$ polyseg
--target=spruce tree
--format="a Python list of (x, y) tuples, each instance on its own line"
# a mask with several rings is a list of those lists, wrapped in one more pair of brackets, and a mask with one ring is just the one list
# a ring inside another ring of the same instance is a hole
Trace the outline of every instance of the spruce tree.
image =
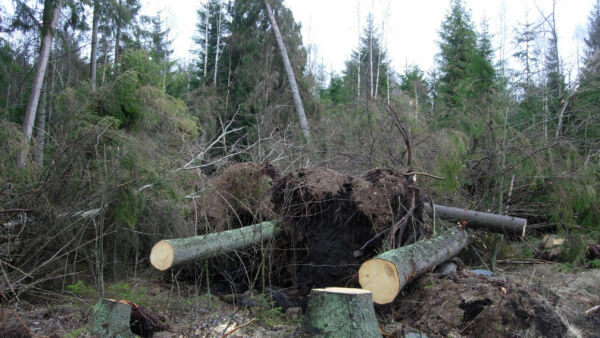
[(382, 45), (380, 32), (376, 29), (371, 12), (367, 17), (367, 23), (361, 35), (360, 44), (356, 50), (352, 51), (350, 59), (346, 61), (343, 73), (344, 83), (348, 91), (358, 93), (358, 84), (357, 79), (360, 79), (360, 92), (361, 98), (374, 97), (384, 98), (387, 94), (387, 85), (386, 76), (388, 75), (390, 62)]

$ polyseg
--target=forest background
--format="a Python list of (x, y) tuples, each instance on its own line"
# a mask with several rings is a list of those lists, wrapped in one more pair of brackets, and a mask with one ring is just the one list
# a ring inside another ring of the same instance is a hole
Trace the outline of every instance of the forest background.
[[(440, 27), (436, 67), (428, 73), (414, 65), (392, 69), (382, 28), (387, 22), (376, 22), (368, 12), (356, 45), (340, 74), (328, 74), (302, 38), (300, 26), (283, 0), (270, 1), (288, 52), (310, 128), (310, 137), (300, 132), (286, 71), (262, 0), (207, 0), (197, 13), (193, 62), (182, 63), (174, 58), (169, 28), (160, 12), (153, 16), (141, 15), (139, 0), (50, 0), (38, 1), (13, 0), (11, 12), (5, 2), (0, 9), (0, 220), (6, 248), (2, 250), (2, 268), (13, 280), (27, 282), (27, 293), (88, 278), (101, 290), (106, 278), (118, 280), (147, 265), (148, 250), (159, 238), (197, 235), (212, 230), (199, 202), (208, 189), (207, 178), (229, 163), (250, 161), (273, 164), (283, 171), (301, 167), (323, 166), (355, 175), (375, 167), (416, 170), (442, 178), (420, 177), (419, 184), (435, 203), (528, 218), (532, 245), (522, 247), (521, 256), (531, 256), (539, 235), (550, 231), (566, 237), (560, 257), (569, 267), (600, 263), (586, 258), (586, 245), (600, 239), (600, 4), (596, 3), (589, 17), (577, 74), (568, 78), (560, 52), (555, 11), (531, 14), (518, 26), (510, 40), (515, 49), (516, 67), (508, 66), (485, 23), (475, 23), (463, 0), (452, 0)], [(493, 267), (496, 258), (512, 254), (500, 236), (487, 236), (478, 247), (479, 262)], [(16, 255), (10, 247), (27, 248), (27, 255)]]

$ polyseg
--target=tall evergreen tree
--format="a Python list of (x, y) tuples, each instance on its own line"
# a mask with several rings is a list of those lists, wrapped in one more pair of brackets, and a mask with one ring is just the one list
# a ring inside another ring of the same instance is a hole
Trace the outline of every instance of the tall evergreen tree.
[(227, 38), (229, 34), (229, 25), (230, 19), (228, 14), (228, 10), (222, 0), (209, 0), (197, 11), (198, 19), (196, 26), (197, 30), (193, 40), (196, 44), (197, 65), (198, 71), (197, 82), (207, 84), (214, 81), (216, 75), (217, 80), (222, 79), (226, 75), (224, 67), (218, 67), (218, 60), (223, 55), (227, 46)]
[(442, 24), (440, 33), (441, 41), (439, 42), (440, 52), (437, 59), (439, 65), (440, 73), (439, 83), (437, 87), (437, 93), (442, 101), (451, 108), (461, 105), (465, 99), (470, 99), (474, 97), (474, 93), (472, 89), (472, 69), (471, 65), (478, 53), (477, 48), (477, 34), (474, 28), (469, 11), (466, 9), (462, 0), (451, 0), (451, 5), (450, 10)]

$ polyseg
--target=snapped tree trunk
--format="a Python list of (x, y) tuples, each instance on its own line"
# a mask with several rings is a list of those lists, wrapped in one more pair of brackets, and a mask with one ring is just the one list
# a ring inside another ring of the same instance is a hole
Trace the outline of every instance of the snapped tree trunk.
[[(40, 53), (30, 95), (25, 113), (23, 127), (27, 143), (31, 140), (33, 128), (40, 97), (42, 87), (47, 67), (53, 40), (54, 33), (59, 19), (62, 5), (62, 0), (46, 0), (44, 6), (44, 12), (51, 13), (49, 22), (43, 22), (43, 38)], [(26, 167), (26, 161), (28, 153), (27, 146), (20, 153), (18, 159), (18, 166), (22, 168)]]
[(270, 6), (267, 0), (264, 0), (268, 16), (277, 40), (277, 41), (288, 79), (292, 93), (297, 114), (302, 132), (308, 142), (310, 139), (310, 132), (304, 109), (302, 103), (296, 80), (294, 74), (286, 49), (282, 36)]
[(100, 12), (99, 4), (99, 0), (94, 0), (93, 18), (92, 39), (91, 44), (90, 67), (91, 79), (90, 77), (91, 89), (93, 93), (96, 89), (97, 65), (98, 30), (99, 18), (99, 10)]
[(313, 337), (381, 337), (377, 320), (375, 315), (371, 293), (367, 290), (351, 288), (328, 287), (324, 289), (313, 289), (310, 294), (308, 301), (308, 305), (303, 320), (303, 329), (306, 334)]
[(374, 258), (363, 263), (360, 268), (358, 274), (361, 287), (372, 292), (374, 302), (378, 304), (387, 304), (393, 301), (403, 287), (423, 274), (456, 255), (469, 243), (472, 231), (453, 228), (437, 237), (417, 242), (411, 245), (384, 252)]
[(262, 223), (226, 231), (204, 235), (186, 238), (162, 240), (155, 244), (150, 255), (150, 262), (156, 269), (165, 270), (177, 265), (205, 259), (263, 242), (275, 237), (281, 233), (281, 229), (276, 226), (274, 222), (264, 222)]
[[(526, 232), (527, 220), (522, 218), (488, 213), (469, 210), (444, 206), (434, 204), (435, 215), (446, 221), (455, 221), (463, 223), (464, 226), (474, 229), (503, 234), (510, 238), (515, 238), (520, 239), (524, 238)], [(431, 216), (433, 215), (433, 209), (429, 203), (424, 203), (424, 208), (426, 213)]]

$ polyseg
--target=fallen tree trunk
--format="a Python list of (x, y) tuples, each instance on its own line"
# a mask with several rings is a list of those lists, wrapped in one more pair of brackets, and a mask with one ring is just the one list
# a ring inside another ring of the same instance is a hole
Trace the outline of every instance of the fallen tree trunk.
[(373, 295), (373, 301), (378, 304), (386, 304), (392, 302), (404, 286), (429, 270), (458, 254), (469, 243), (472, 231), (453, 228), (437, 237), (417, 242), (411, 245), (384, 252), (374, 258), (363, 263), (359, 270), (359, 282), (362, 288), (371, 291)]
[[(511, 238), (517, 238), (521, 239), (525, 236), (527, 221), (526, 219), (515, 217), (475, 211), (438, 205), (434, 204), (435, 214), (445, 221), (456, 221), (469, 228), (497, 233), (504, 234)], [(433, 210), (431, 204), (424, 202), (424, 208), (427, 214), (433, 216)]]
[(313, 289), (310, 294), (307, 307), (306, 312), (303, 318), (303, 327), (304, 333), (312, 337), (381, 337), (373, 306), (371, 294), (368, 290), (349, 288), (328, 287), (323, 289)]
[(265, 241), (275, 237), (281, 232), (281, 229), (275, 225), (275, 222), (270, 221), (249, 226), (221, 232), (186, 238), (162, 240), (155, 244), (150, 255), (150, 261), (153, 266), (160, 270), (166, 270), (176, 265), (205, 259)]

